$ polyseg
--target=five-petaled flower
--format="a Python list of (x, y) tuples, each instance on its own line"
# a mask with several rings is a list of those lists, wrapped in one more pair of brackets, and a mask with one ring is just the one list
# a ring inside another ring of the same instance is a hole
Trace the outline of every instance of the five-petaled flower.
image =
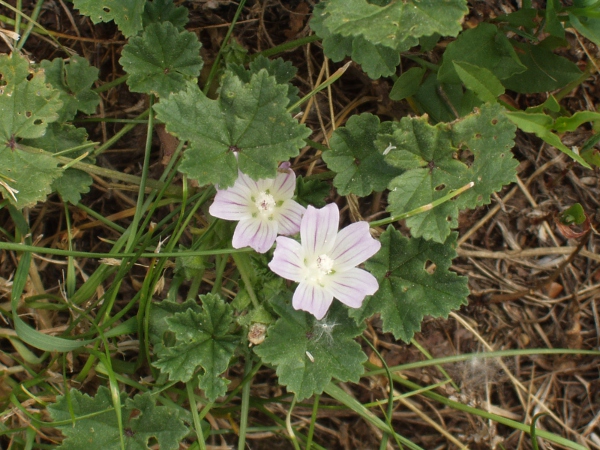
[(339, 210), (337, 204), (333, 203), (319, 209), (309, 206), (302, 219), (300, 229), (301, 243), (289, 238), (278, 237), (273, 259), (269, 264), (271, 270), (282, 277), (299, 283), (293, 296), (293, 308), (310, 312), (319, 320), (323, 318), (335, 297), (349, 307), (356, 308), (361, 306), (365, 296), (374, 294), (379, 287), (376, 278), (368, 272), (356, 267), (379, 251), (381, 244), (370, 236), (368, 222), (356, 222), (338, 232), (339, 220)]
[(239, 248), (249, 246), (261, 254), (269, 250), (275, 241), (277, 234), (292, 235), (299, 231), (301, 218), (306, 209), (292, 199), (296, 184), (296, 177), (289, 163), (281, 163), (276, 179), (263, 179), (256, 181), (239, 171), (238, 178), (232, 187), (224, 190), (218, 190), (213, 203), (209, 209), (209, 213), (215, 217), (239, 222), (235, 229), (232, 241), (232, 247)]

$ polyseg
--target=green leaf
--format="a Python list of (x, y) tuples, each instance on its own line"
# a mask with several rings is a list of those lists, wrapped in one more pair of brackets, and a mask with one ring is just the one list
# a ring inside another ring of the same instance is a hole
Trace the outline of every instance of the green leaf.
[(449, 122), (472, 112), (474, 108), (482, 104), (473, 91), (468, 90), (464, 91), (461, 83), (455, 84), (440, 84), (435, 73), (431, 73), (426, 78), (413, 98), (420, 109), (431, 117), (436, 122)]
[(583, 224), (587, 219), (587, 217), (583, 208), (580, 203), (575, 203), (570, 207), (566, 210), (561, 213), (559, 217), (560, 222), (565, 225), (570, 225), (574, 224), (579, 225)]
[(466, 88), (472, 90), (476, 94), (478, 98), (484, 102), (495, 103), (498, 96), (502, 95), (505, 91), (500, 81), (496, 78), (492, 72), (487, 69), (462, 61), (452, 61), (456, 72)]
[(266, 363), (275, 365), (280, 384), (287, 386), (287, 390), (295, 393), (300, 400), (322, 392), (332, 378), (342, 381), (357, 382), (364, 369), (362, 364), (368, 359), (354, 338), (363, 332), (365, 324), (358, 325), (348, 317), (346, 308), (335, 300), (326, 317), (320, 321), (316, 321), (313, 316), (305, 312), (292, 309), (290, 293), (278, 295), (272, 299), (272, 305), (279, 318), (275, 324), (269, 327), (267, 337), (264, 342), (254, 348), (255, 353)]
[(198, 313), (191, 309), (168, 318), (169, 329), (175, 333), (177, 341), (174, 346), (161, 348), (154, 366), (168, 374), (170, 379), (185, 382), (189, 381), (200, 366), (204, 371), (199, 377), (199, 387), (204, 390), (207, 397), (211, 402), (225, 394), (227, 381), (219, 377), (227, 368), (234, 351), (240, 341), (239, 336), (230, 335), (229, 329), (233, 321), (233, 308), (216, 295), (208, 294), (202, 296), (202, 312)]
[(259, 73), (261, 69), (265, 69), (269, 75), (275, 77), (277, 84), (288, 85), (288, 92), (287, 96), (289, 100), (289, 104), (294, 104), (300, 99), (298, 95), (299, 89), (290, 83), (296, 75), (297, 70), (290, 61), (285, 61), (281, 58), (272, 60), (260, 55), (249, 64), (249, 70), (246, 70), (241, 64), (233, 63), (228, 64), (226, 67), (245, 83), (250, 83), (253, 75)]
[(334, 133), (330, 141), (331, 150), (323, 152), (322, 157), (329, 169), (336, 173), (333, 183), (340, 195), (354, 194), (361, 197), (369, 195), (373, 191), (382, 192), (392, 179), (400, 174), (399, 170), (387, 164), (383, 155), (384, 148), (378, 148), (375, 144), (380, 125), (378, 117), (371, 114), (366, 113), (359, 115), (354, 115), (348, 121), (345, 127), (338, 128)]
[(58, 58), (51, 61), (45, 60), (41, 62), (41, 67), (45, 70), (46, 79), (52, 86), (60, 92), (60, 99), (63, 103), (63, 107), (60, 112), (59, 121), (63, 122), (72, 120), (75, 116), (78, 110), (88, 114), (94, 114), (100, 101), (99, 95), (95, 92), (91, 90), (92, 85), (98, 78), (98, 69), (90, 65), (87, 59), (75, 55), (70, 57), (68, 61)]
[(393, 133), (380, 135), (378, 145), (395, 145), (386, 157), (388, 163), (406, 171), (389, 183), (388, 209), (396, 216), (428, 204), (471, 182), (475, 185), (455, 199), (405, 220), (413, 236), (433, 240), (440, 243), (445, 242), (450, 230), (458, 225), (457, 219), (459, 210), (489, 203), (491, 194), (514, 180), (517, 163), (510, 150), (514, 144), (515, 127), (503, 116), (503, 109), (498, 105), (490, 105), (451, 124), (441, 123), (435, 126), (428, 125), (426, 118), (406, 118), (394, 123)]
[(562, 116), (557, 118), (554, 123), (553, 128), (555, 130), (559, 133), (570, 132), (574, 131), (580, 126), (585, 123), (590, 122), (600, 122), (600, 113), (595, 112), (591, 111), (579, 111), (569, 117)]
[[(56, 403), (47, 406), (53, 421), (72, 421), (71, 411), (75, 417), (75, 421), (58, 427), (66, 437), (59, 450), (121, 450), (118, 420), (114, 410), (109, 389), (102, 385), (94, 398), (72, 388), (69, 396), (59, 396)], [(127, 450), (149, 450), (149, 441), (156, 439), (160, 448), (167, 450), (177, 450), (180, 442), (189, 431), (183, 423), (176, 409), (164, 406), (156, 406), (153, 396), (148, 392), (126, 400), (124, 410), (122, 414), (125, 446)], [(121, 403), (125, 402), (125, 395), (121, 393)]]
[(413, 67), (402, 74), (396, 81), (389, 95), (390, 99), (397, 101), (403, 100), (405, 98), (412, 96), (417, 93), (419, 87), (425, 73), (425, 69), (420, 67)]
[(142, 28), (142, 17), (146, 0), (73, 0), (74, 6), (83, 15), (89, 16), (94, 24), (105, 22), (114, 21), (117, 25), (125, 37), (129, 37), (138, 33)]
[(120, 62), (126, 72), (130, 75), (126, 81), (132, 92), (154, 93), (161, 97), (168, 97), (171, 93), (183, 90), (188, 82), (196, 83), (199, 74), (203, 64), (199, 52), (201, 44), (194, 33), (183, 31), (179, 32), (171, 22), (149, 24), (141, 36), (132, 37), (128, 44), (124, 46)]
[[(57, 153), (89, 143), (87, 140), (88, 135), (86, 130), (82, 128), (77, 128), (68, 124), (51, 123), (48, 127), (44, 136), (36, 139), (26, 139), (21, 142), (28, 146), (41, 149), (51, 153)], [(81, 200), (81, 194), (88, 193), (93, 182), (92, 177), (87, 173), (81, 170), (70, 168), (61, 172), (60, 177), (54, 180), (52, 184), (52, 190), (58, 192), (63, 200), (76, 204)], [(78, 157), (88, 149), (76, 150), (68, 153), (68, 156), (72, 158)], [(88, 162), (93, 163), (93, 159), (85, 158)]]
[(375, 45), (379, 44), (402, 52), (418, 44), (418, 38), (436, 33), (448, 36), (456, 36), (461, 30), (462, 17), (469, 12), (465, 0), (446, 0), (442, 8), (436, 2), (424, 2), (412, 0), (401, 2), (392, 2), (385, 6), (378, 6), (370, 3), (365, 0), (330, 0), (325, 3), (324, 13), (328, 15), (324, 20), (324, 25), (333, 33), (348, 37), (355, 37), (360, 36), (369, 42)]
[(302, 205), (306, 207), (309, 205), (319, 208), (326, 205), (325, 199), (329, 196), (331, 188), (329, 183), (319, 180), (306, 180), (306, 178), (299, 176), (296, 181), (296, 195), (295, 200)]
[(557, 55), (542, 46), (525, 43), (512, 42), (519, 53), (520, 61), (527, 67), (526, 71), (514, 75), (509, 78), (502, 80), (505, 87), (516, 92), (530, 94), (551, 91), (560, 88), (577, 79), (582, 73), (575, 64), (563, 57)]
[(203, 308), (191, 299), (181, 303), (169, 301), (164, 301), (153, 303), (150, 310), (149, 331), (150, 340), (153, 345), (162, 344), (164, 334), (170, 330), (167, 319), (178, 313), (184, 313), (189, 309), (190, 309), (197, 313), (201, 313)]
[[(190, 141), (190, 147), (185, 153), (179, 170), (202, 185), (212, 183), (224, 188), (233, 185), (238, 176), (238, 169), (254, 179), (275, 178), (279, 162), (298, 155), (299, 149), (305, 145), (304, 139), (311, 133), (306, 126), (300, 124), (286, 111), (288, 86), (277, 83), (275, 78), (270, 76), (263, 68), (258, 74), (252, 74), (250, 83), (244, 83), (231, 73), (225, 74), (218, 100), (208, 99), (196, 85), (188, 85), (187, 90), (172, 95), (155, 106), (158, 119), (166, 123), (167, 130), (180, 138)], [(237, 161), (234, 152), (238, 152)]]
[(189, 19), (188, 14), (188, 9), (182, 6), (175, 6), (172, 0), (153, 0), (146, 3), (142, 19), (144, 28), (153, 23), (171, 22), (179, 31), (183, 31)]
[(550, 131), (554, 125), (553, 119), (549, 115), (538, 113), (531, 114), (524, 112), (519, 111), (515, 112), (506, 112), (506, 116), (524, 132), (533, 133), (546, 142), (569, 156), (581, 164), (585, 167), (590, 168), (589, 164), (579, 155), (564, 145), (561, 140), (560, 137)]
[(562, 7), (559, 0), (547, 0), (546, 5), (545, 18), (545, 22), (544, 31), (548, 33), (553, 36), (563, 39), (565, 38), (565, 32), (563, 27), (557, 14), (557, 10), (560, 10)]
[(47, 155), (30, 153), (18, 148), (18, 140), (25, 138), (37, 138), (44, 135), (48, 124), (57, 120), (62, 103), (59, 98), (59, 92), (46, 85), (43, 69), (29, 74), (27, 61), (18, 56), (11, 57), (0, 55), (0, 77), (5, 84), (0, 93), (0, 166), (0, 193), (18, 208), (34, 205), (38, 201), (44, 200), (51, 191), (51, 183), (61, 175), (61, 170), (57, 168), (57, 160)]
[(469, 292), (466, 277), (460, 277), (448, 270), (455, 256), (457, 233), (450, 235), (444, 243), (435, 243), (421, 239), (408, 239), (390, 225), (380, 237), (382, 247), (376, 255), (366, 262), (365, 266), (379, 281), (379, 290), (372, 296), (366, 298), (360, 310), (350, 310), (350, 315), (359, 323), (376, 313), (380, 313), (384, 332), (392, 332), (395, 338), (409, 343), (415, 333), (420, 330), (422, 320), (427, 315), (434, 317), (447, 317), (450, 312), (466, 303)]
[(448, 45), (443, 56), (443, 62), (438, 72), (438, 80), (442, 83), (458, 83), (462, 81), (456, 72), (453, 62), (458, 61), (469, 63), (488, 70), (494, 74), (498, 79), (503, 80), (526, 70), (525, 66), (520, 61), (510, 42), (502, 32), (497, 29), (493, 24), (481, 23), (475, 28), (462, 32), (456, 40)]
[(569, 20), (572, 26), (580, 33), (585, 37), (596, 44), (598, 46), (600, 46), (600, 17), (587, 17), (583, 15), (578, 16), (570, 12), (569, 15)]

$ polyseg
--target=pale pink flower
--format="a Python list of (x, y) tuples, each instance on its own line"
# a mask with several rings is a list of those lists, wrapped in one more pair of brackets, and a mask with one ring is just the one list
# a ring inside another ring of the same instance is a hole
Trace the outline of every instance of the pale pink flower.
[(291, 235), (299, 231), (301, 218), (306, 209), (292, 199), (296, 184), (296, 177), (289, 163), (281, 163), (276, 179), (263, 179), (255, 181), (240, 171), (238, 178), (232, 187), (222, 190), (218, 190), (213, 203), (209, 208), (209, 212), (212, 216), (227, 220), (238, 221), (232, 240), (232, 246), (237, 249), (249, 246), (260, 253), (265, 253), (271, 248), (278, 234)]
[(293, 308), (308, 311), (319, 320), (324, 317), (332, 302), (334, 297), (349, 307), (356, 308), (361, 306), (365, 296), (374, 294), (379, 288), (377, 280), (368, 272), (356, 267), (379, 251), (381, 244), (370, 236), (368, 223), (363, 221), (352, 224), (338, 232), (339, 222), (339, 208), (333, 203), (319, 209), (309, 206), (302, 219), (300, 229), (301, 243), (289, 238), (281, 237), (276, 238), (277, 244), (272, 261), (268, 264), (271, 270), (282, 277), (299, 283), (293, 296)]

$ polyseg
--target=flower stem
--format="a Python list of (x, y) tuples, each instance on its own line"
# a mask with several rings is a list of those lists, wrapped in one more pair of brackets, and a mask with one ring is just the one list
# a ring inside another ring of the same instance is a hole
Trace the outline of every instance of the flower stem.
[(242, 253), (232, 253), (231, 255), (235, 262), (241, 277), (243, 281), (250, 298), (253, 304), (254, 308), (259, 308), (260, 305), (257, 297), (254, 291), (252, 280), (250, 263), (248, 254)]
[(423, 212), (428, 211), (441, 204), (459, 195), (474, 186), (475, 182), (471, 182), (466, 185), (456, 190), (452, 191), (446, 195), (430, 203), (417, 208), (405, 213), (401, 214), (397, 216), (393, 216), (386, 219), (370, 222), (370, 226), (373, 227), (385, 225), (419, 214)]

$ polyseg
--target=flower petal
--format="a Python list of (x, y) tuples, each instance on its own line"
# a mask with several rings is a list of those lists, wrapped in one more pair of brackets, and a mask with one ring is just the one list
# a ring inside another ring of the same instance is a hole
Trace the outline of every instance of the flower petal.
[(361, 221), (350, 225), (341, 230), (337, 235), (333, 249), (329, 256), (335, 261), (333, 268), (337, 271), (345, 271), (362, 263), (378, 252), (381, 247), (380, 242), (372, 237), (369, 231), (369, 226), (367, 222)]
[(298, 286), (294, 293), (292, 301), (294, 309), (306, 311), (314, 315), (317, 320), (323, 319), (333, 300), (333, 295), (327, 292), (323, 287), (305, 282), (301, 282)]
[(242, 219), (236, 227), (232, 240), (232, 244), (233, 248), (241, 248), (249, 246), (259, 253), (265, 253), (272, 247), (277, 235), (277, 222), (269, 220), (262, 220), (259, 218)]
[(277, 245), (272, 260), (268, 265), (271, 270), (276, 274), (286, 279), (299, 282), (305, 279), (304, 251), (300, 243), (292, 239), (284, 237), (279, 237), (276, 239)]
[(247, 175), (238, 170), (238, 178), (235, 184), (242, 186), (248, 189), (251, 195), (256, 195), (261, 190), (258, 182), (254, 180)]
[(309, 205), (306, 212), (303, 217), (300, 229), (302, 245), (306, 252), (306, 257), (310, 259), (329, 252), (335, 243), (337, 232), (339, 225), (339, 210), (337, 204), (331, 203), (320, 209), (316, 209)]
[(289, 169), (282, 172), (280, 168), (276, 177), (273, 183), (272, 189), (271, 193), (277, 201), (290, 199), (293, 197), (296, 186), (296, 176), (293, 170)]
[(299, 232), (302, 218), (306, 210), (303, 206), (293, 200), (286, 200), (281, 207), (275, 209), (274, 220), (278, 221), (278, 233), (284, 235), (292, 235)]
[(370, 273), (364, 270), (356, 268), (353, 268), (347, 271), (334, 273), (327, 277), (327, 283), (325, 289), (341, 302), (352, 308), (357, 308), (361, 306), (366, 295), (372, 295), (378, 290), (379, 286), (375, 277)]
[(244, 186), (242, 186), (236, 182), (233, 187), (223, 190), (218, 190), (213, 202), (209, 209), (209, 213), (215, 217), (227, 220), (233, 220), (237, 221), (251, 217), (252, 213), (252, 203), (250, 199), (250, 191)]

